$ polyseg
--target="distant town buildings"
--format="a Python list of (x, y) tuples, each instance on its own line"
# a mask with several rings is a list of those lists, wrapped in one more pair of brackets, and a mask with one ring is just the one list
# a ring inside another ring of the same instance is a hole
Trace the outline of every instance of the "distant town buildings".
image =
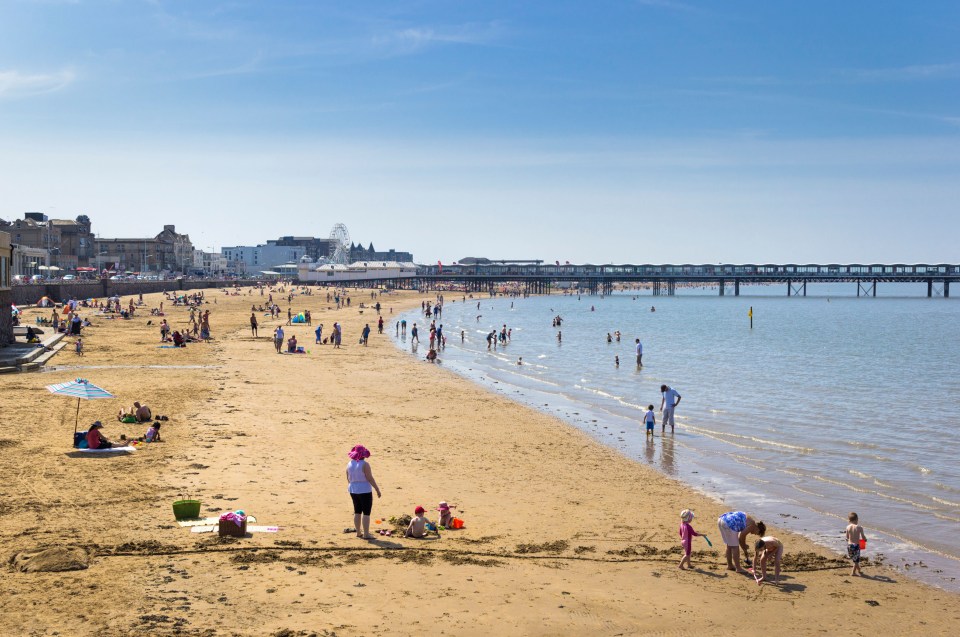
[(412, 262), (413, 258), (412, 253), (408, 252), (397, 251), (393, 249), (386, 251), (376, 251), (371, 241), (368, 248), (364, 248), (359, 244), (351, 244), (350, 251), (350, 262), (366, 261), (407, 262)]
[(36, 275), (55, 277), (76, 273), (83, 274), (111, 272), (153, 274), (235, 275), (248, 276), (280, 269), (294, 271), (301, 262), (312, 263), (314, 268), (336, 261), (341, 264), (359, 263), (409, 263), (413, 261), (412, 253), (393, 249), (378, 252), (371, 242), (368, 247), (350, 242), (346, 227), (338, 222), (327, 238), (290, 235), (268, 240), (264, 244), (225, 247), (218, 251), (195, 249), (188, 234), (178, 233), (174, 225), (165, 225), (156, 236), (111, 238), (94, 236), (90, 217), (81, 214), (74, 219), (51, 219), (42, 212), (25, 212), (22, 219), (10, 221), (0, 220), (0, 231), (10, 234), (10, 249), (7, 259), (8, 273), (18, 280)]

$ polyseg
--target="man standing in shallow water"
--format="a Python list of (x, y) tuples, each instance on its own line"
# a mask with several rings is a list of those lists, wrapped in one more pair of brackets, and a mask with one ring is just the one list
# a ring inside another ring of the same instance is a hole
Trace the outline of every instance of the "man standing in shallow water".
[(661, 425), (664, 432), (668, 419), (671, 427), (673, 433), (675, 424), (674, 419), (674, 412), (675, 408), (679, 403), (682, 397), (676, 390), (666, 385), (661, 385), (662, 401), (660, 410), (662, 414)]
[(636, 342), (636, 362), (638, 368), (642, 367), (642, 357), (643, 351), (642, 344), (638, 337), (635, 342)]

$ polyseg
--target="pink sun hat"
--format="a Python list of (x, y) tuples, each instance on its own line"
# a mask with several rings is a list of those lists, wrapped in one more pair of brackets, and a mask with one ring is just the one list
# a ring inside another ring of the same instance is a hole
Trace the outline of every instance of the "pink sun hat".
[(348, 454), (349, 457), (354, 460), (361, 460), (370, 457), (371, 453), (363, 445), (357, 444), (359, 445), (354, 446)]
[(450, 508), (447, 502), (443, 501), (441, 501), (438, 506), (438, 511), (448, 511)]

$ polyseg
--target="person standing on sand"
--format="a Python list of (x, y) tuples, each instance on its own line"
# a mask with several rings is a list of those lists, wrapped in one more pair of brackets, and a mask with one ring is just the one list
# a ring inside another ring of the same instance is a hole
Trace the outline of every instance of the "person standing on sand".
[(762, 521), (758, 522), (742, 511), (733, 511), (721, 515), (718, 519), (718, 529), (726, 547), (727, 570), (743, 572), (740, 563), (740, 551), (743, 550), (744, 562), (747, 567), (751, 567), (746, 539), (748, 535), (752, 533), (762, 537), (766, 532), (766, 526)]
[(680, 394), (672, 388), (666, 385), (661, 385), (662, 401), (660, 410), (662, 414), (661, 424), (663, 433), (668, 420), (671, 427), (671, 432), (673, 432), (675, 427), (674, 414), (675, 408), (680, 402), (682, 398)]
[(366, 460), (371, 454), (364, 446), (359, 444), (354, 446), (348, 454), (350, 460), (346, 468), (346, 475), (348, 483), (348, 491), (353, 502), (354, 512), (354, 521), (357, 537), (365, 539), (372, 539), (369, 529), (373, 501), (372, 492), (376, 489), (377, 497), (381, 498), (381, 492), (372, 474), (372, 470)]
[(315, 338), (316, 336), (315, 344), (320, 344), (322, 339), (322, 336), (323, 324), (319, 324), (318, 328), (315, 331)]
[(282, 350), (284, 338), (284, 332), (281, 326), (277, 326), (274, 332), (274, 342), (276, 350), (278, 354), (282, 353)]
[(252, 335), (255, 339), (258, 335), (258, 321), (255, 313), (251, 313), (250, 320)]

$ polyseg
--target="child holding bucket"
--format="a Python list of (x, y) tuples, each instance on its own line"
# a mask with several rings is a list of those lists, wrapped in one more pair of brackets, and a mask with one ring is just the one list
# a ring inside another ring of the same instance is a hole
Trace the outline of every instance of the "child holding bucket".
[(866, 544), (867, 540), (864, 532), (858, 521), (858, 514), (855, 512), (851, 512), (848, 517), (849, 524), (846, 528), (845, 535), (847, 542), (847, 553), (853, 564), (851, 576), (863, 575), (860, 569), (861, 550), (866, 548)]
[(687, 567), (692, 568), (691, 560), (692, 544), (692, 538), (701, 535), (694, 530), (690, 523), (694, 518), (694, 512), (688, 509), (685, 509), (680, 513), (681, 521), (679, 532), (681, 538), (684, 555), (678, 567), (680, 570), (685, 570), (684, 563)]

